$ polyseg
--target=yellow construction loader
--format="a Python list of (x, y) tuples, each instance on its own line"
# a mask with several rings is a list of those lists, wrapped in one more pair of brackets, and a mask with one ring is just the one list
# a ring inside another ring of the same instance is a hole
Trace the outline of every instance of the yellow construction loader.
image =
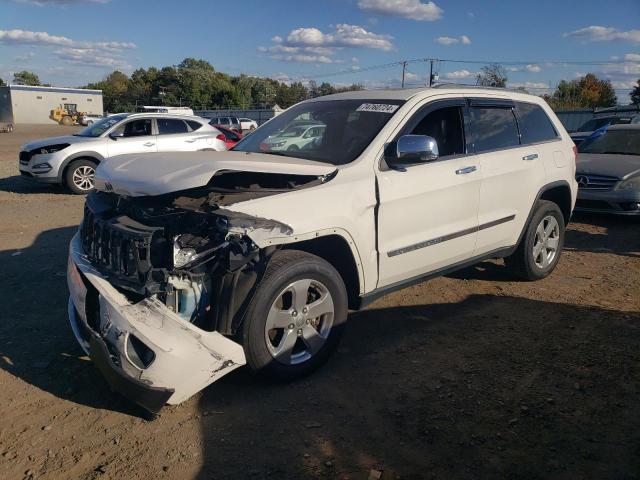
[(67, 126), (78, 125), (81, 117), (84, 115), (84, 112), (77, 112), (77, 104), (64, 104), (57, 108), (51, 110), (50, 118), (60, 124)]

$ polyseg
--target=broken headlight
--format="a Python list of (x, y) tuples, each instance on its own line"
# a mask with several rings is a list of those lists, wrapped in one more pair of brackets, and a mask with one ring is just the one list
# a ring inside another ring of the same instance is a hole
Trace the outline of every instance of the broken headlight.
[(212, 245), (209, 238), (188, 234), (183, 234), (175, 237), (173, 247), (173, 262), (174, 268), (181, 268), (198, 260), (203, 261), (212, 256), (218, 250), (227, 245), (226, 242), (216, 245)]
[(50, 154), (64, 149), (68, 147), (70, 145), (66, 143), (64, 144), (59, 144), (51, 145), (39, 148), (34, 151), (33, 154)]

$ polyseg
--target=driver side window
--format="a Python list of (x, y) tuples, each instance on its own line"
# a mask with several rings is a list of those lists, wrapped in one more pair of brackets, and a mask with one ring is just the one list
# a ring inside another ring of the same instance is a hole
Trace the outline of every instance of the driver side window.
[(138, 119), (126, 123), (115, 130), (114, 133), (118, 134), (121, 133), (123, 137), (127, 137), (146, 136), (152, 135), (152, 119)]
[(409, 133), (415, 135), (426, 135), (434, 138), (437, 143), (440, 157), (463, 154), (466, 154), (463, 114), (460, 106), (449, 106), (430, 111), (425, 115)]

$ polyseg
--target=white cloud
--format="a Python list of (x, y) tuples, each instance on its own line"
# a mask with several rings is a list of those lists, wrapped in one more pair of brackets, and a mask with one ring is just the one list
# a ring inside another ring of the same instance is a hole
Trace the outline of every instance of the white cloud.
[(450, 79), (466, 79), (471, 78), (476, 76), (477, 74), (469, 71), (465, 69), (461, 70), (460, 70), (449, 72), (445, 74), (445, 78)]
[(597, 26), (589, 26), (570, 32), (564, 33), (563, 37), (575, 38), (587, 41), (609, 41), (620, 40), (640, 43), (640, 30), (634, 29), (636, 30), (621, 31), (613, 27)]
[[(52, 53), (65, 63), (79, 65), (126, 70), (132, 68), (121, 56), (123, 51), (136, 48), (136, 44), (129, 42), (103, 41), (96, 42), (80, 41), (58, 35), (52, 35), (47, 32), (38, 32), (15, 29), (13, 30), (0, 30), (0, 45), (22, 45), (46, 48), (55, 48)], [(22, 58), (21, 62), (29, 59)]]
[(510, 83), (509, 82), (508, 87), (513, 88), (520, 88), (540, 90), (541, 89), (550, 89), (549, 85), (545, 83), (541, 82), (534, 82), (526, 81), (528, 82), (516, 83)]
[(283, 61), (288, 62), (311, 63), (322, 63), (326, 64), (337, 63), (341, 63), (340, 61), (334, 60), (327, 56), (319, 55), (315, 55), (296, 54), (292, 55), (272, 55), (271, 58), (275, 60)]
[[(392, 37), (387, 35), (381, 35), (370, 32), (361, 26), (345, 24), (337, 24), (333, 31), (326, 33), (315, 27), (293, 29), (287, 36), (286, 39), (280, 36), (274, 36), (272, 40), (274, 44), (268, 47), (258, 46), (258, 52), (271, 54), (270, 58), (281, 61), (308, 63), (344, 63), (345, 60), (333, 58), (336, 53), (346, 48), (367, 48), (388, 51), (393, 49)], [(352, 57), (351, 62), (358, 62), (357, 57)]]
[(535, 64), (528, 64), (524, 66), (507, 67), (506, 70), (510, 72), (520, 72), (539, 73), (542, 69), (539, 65)]
[(459, 37), (441, 36), (435, 39), (435, 42), (447, 46), (455, 45), (457, 44), (468, 45), (472, 44), (470, 38), (466, 35), (462, 35)]
[(640, 62), (640, 54), (634, 53), (629, 53), (624, 55), (624, 60), (627, 61), (636, 62)]
[(11, 30), (0, 30), (0, 44), (17, 45), (50, 46), (58, 46), (84, 48), (92, 48), (106, 50), (119, 50), (132, 49), (136, 48), (136, 44), (129, 42), (96, 42), (76, 41), (64, 36), (52, 35), (46, 32), (37, 32), (15, 29)]
[(35, 56), (34, 52), (27, 52), (27, 53), (20, 55), (16, 56), (14, 59), (14, 61), (19, 62), (26, 62), (30, 60)]
[(612, 85), (614, 89), (622, 89), (620, 90), (632, 89), (637, 85), (637, 81), (629, 80), (627, 81), (623, 80), (621, 81), (612, 81)]
[(299, 28), (290, 32), (286, 40), (286, 44), (290, 46), (317, 47), (342, 47), (365, 48), (377, 49), (388, 51), (393, 49), (392, 37), (388, 35), (381, 35), (370, 32), (361, 26), (345, 24), (338, 24), (333, 32), (329, 33), (324, 33), (316, 28)]
[(112, 56), (108, 53), (95, 49), (71, 48), (66, 48), (53, 51), (57, 56), (68, 63), (92, 67), (108, 67), (113, 69), (128, 70), (131, 66), (127, 62), (120, 58)]
[(376, 14), (397, 16), (419, 21), (434, 21), (442, 18), (443, 10), (432, 1), (423, 4), (420, 0), (358, 0), (358, 7), (364, 11)]

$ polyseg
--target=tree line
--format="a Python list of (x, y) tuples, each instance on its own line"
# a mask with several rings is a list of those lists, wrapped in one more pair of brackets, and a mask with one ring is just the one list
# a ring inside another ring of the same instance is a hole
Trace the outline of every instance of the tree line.
[[(276, 105), (285, 108), (306, 99), (351, 90), (363, 90), (362, 85), (354, 84), (344, 87), (338, 87), (324, 81), (319, 85), (313, 81), (304, 84), (300, 82), (287, 83), (275, 79), (245, 75), (233, 76), (216, 71), (210, 63), (202, 59), (186, 58), (176, 66), (138, 68), (130, 76), (115, 70), (99, 82), (90, 83), (79, 88), (102, 89), (104, 110), (110, 112), (135, 111), (138, 106), (149, 105), (189, 106), (195, 110), (218, 109), (241, 109), (268, 108)], [(553, 109), (606, 107), (615, 106), (618, 100), (610, 81), (598, 78), (595, 74), (589, 73), (584, 76), (570, 81), (562, 80), (551, 94), (542, 95)], [(497, 63), (482, 68), (476, 79), (476, 84), (481, 86), (508, 87), (508, 78), (505, 68)], [(14, 73), (13, 84), (42, 85), (37, 75), (27, 71)], [(640, 104), (640, 79), (629, 95), (632, 104)], [(5, 84), (0, 78), (0, 86)]]

